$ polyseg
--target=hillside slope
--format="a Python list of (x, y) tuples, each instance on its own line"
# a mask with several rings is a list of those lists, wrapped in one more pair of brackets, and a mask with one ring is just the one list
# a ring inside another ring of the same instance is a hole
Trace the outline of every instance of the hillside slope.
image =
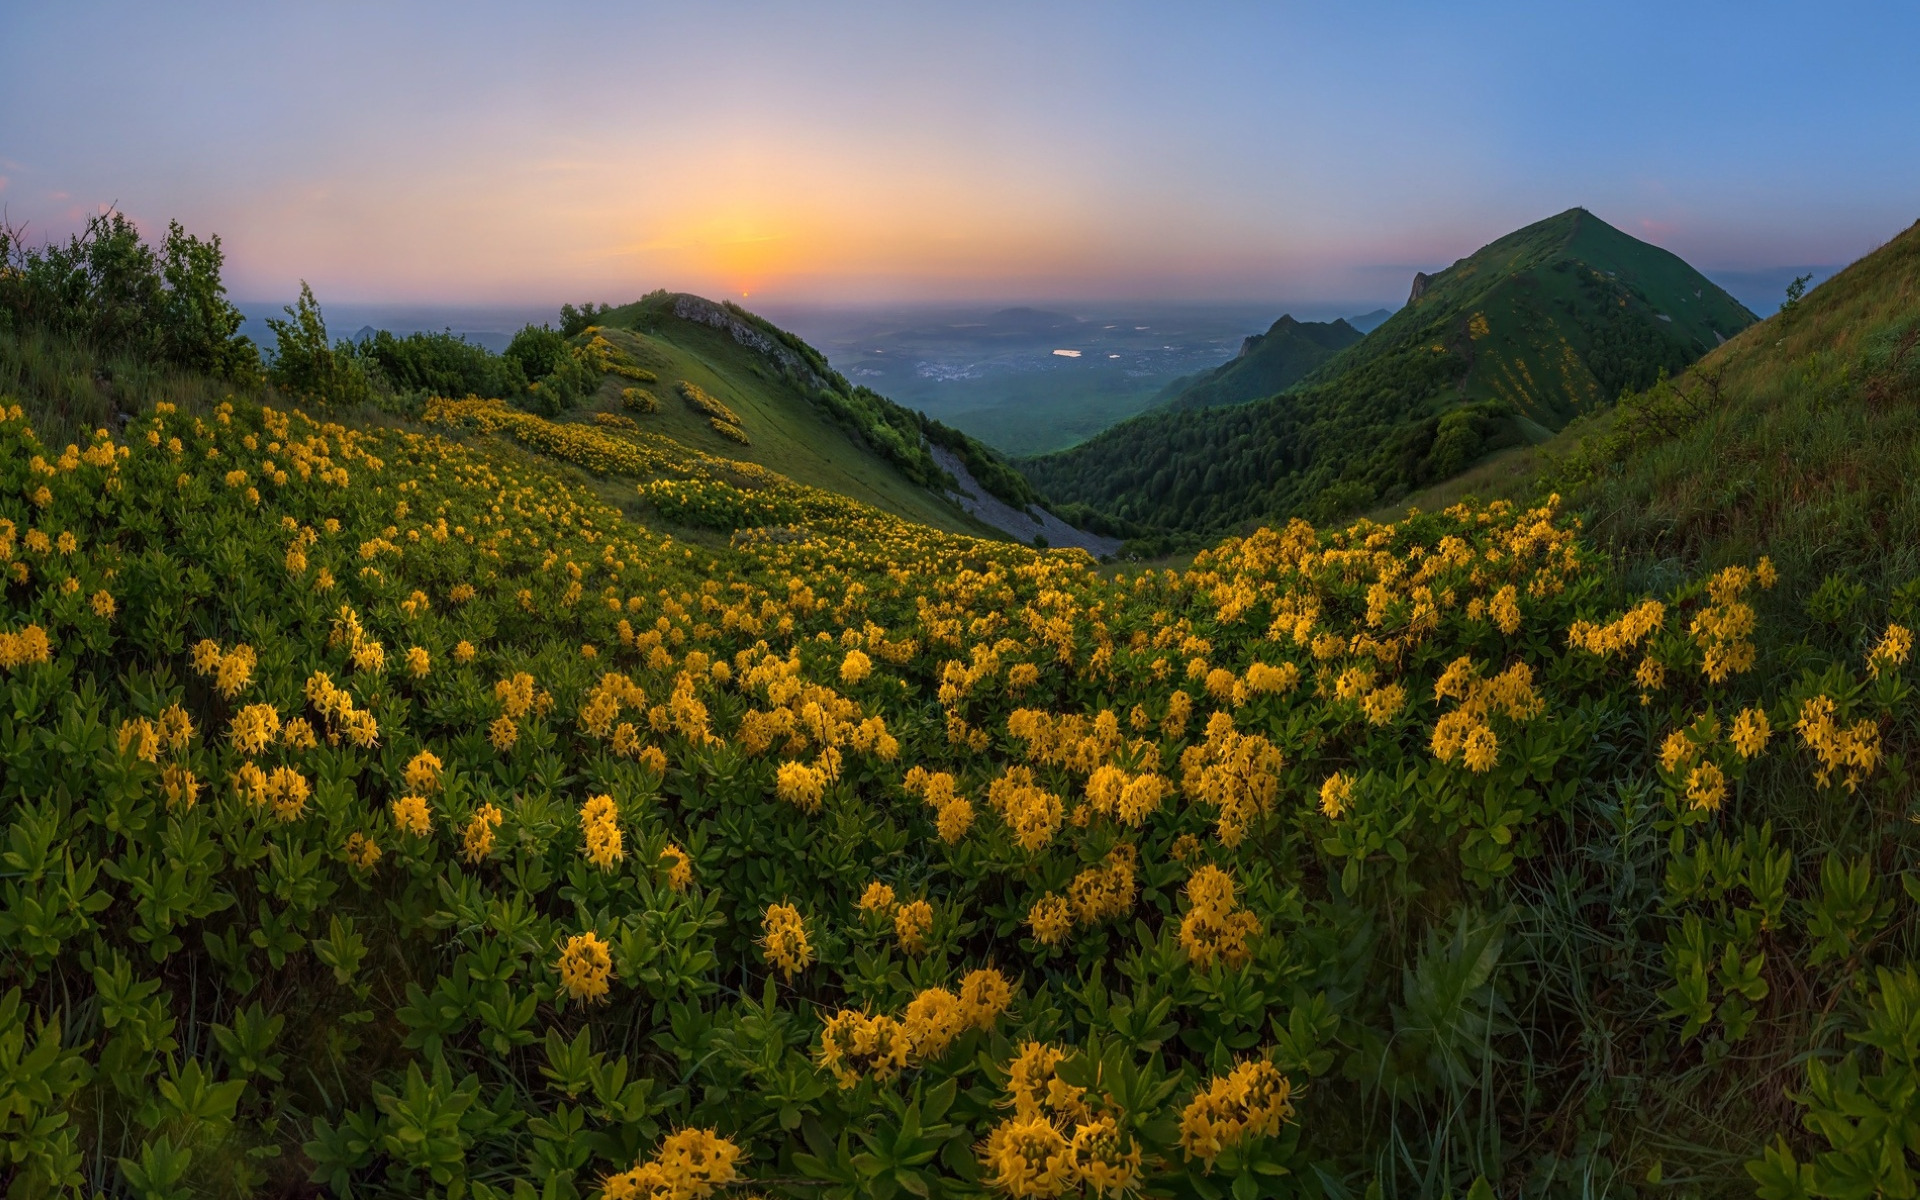
[(1024, 461), (1022, 467), (1048, 497), (1168, 531), (1217, 532), (1253, 518), (1342, 514), (1454, 475), (1491, 449), (1545, 437), (1580, 413), (1687, 365), (1752, 322), (1752, 314), (1677, 257), (1623, 234), (1579, 208), (1502, 238), (1432, 277), (1418, 276), (1410, 303), (1372, 333), (1278, 397), (1228, 409), (1149, 412), (1065, 453)]
[[(644, 300), (603, 313), (583, 342), (599, 336), (612, 351), (592, 408), (624, 414), (696, 451), (759, 464), (802, 484), (848, 496), (910, 520), (957, 532), (986, 531), (949, 498), (951, 479), (932, 461), (930, 445), (947, 445), (970, 464), (978, 481), (1017, 509), (1030, 506), (1038, 498), (1022, 478), (986, 447), (869, 391), (852, 387), (799, 339), (742, 310), (685, 294), (656, 293)], [(702, 407), (713, 402), (739, 421), (720, 420)]]
[(1202, 408), (1238, 404), (1272, 395), (1300, 381), (1339, 351), (1361, 340), (1364, 335), (1344, 320), (1329, 322), (1298, 322), (1289, 314), (1278, 319), (1264, 334), (1248, 336), (1236, 358), (1195, 379), (1180, 381), (1163, 402), (1166, 408)]

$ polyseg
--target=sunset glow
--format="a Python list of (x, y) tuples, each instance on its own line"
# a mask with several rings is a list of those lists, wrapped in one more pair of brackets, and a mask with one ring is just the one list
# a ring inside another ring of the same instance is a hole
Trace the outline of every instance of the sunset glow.
[[(55, 233), (111, 201), (151, 228), (173, 216), (225, 238), (238, 294), (279, 297), (307, 277), (324, 295), (366, 300), (628, 297), (659, 286), (784, 301), (1060, 297), (1395, 299), (1415, 269), (1435, 269), (1503, 231), (1577, 203), (1711, 268), (1845, 260), (1902, 223), (1895, 196), (1920, 193), (1912, 74), (1871, 64), (1902, 41), (1749, 16), (1737, 31), (1660, 7), (1666, 40), (1626, 52), (1628, 17), (1589, 20), (1489, 2), (1440, 25), (1418, 15), (1272, 7), (1127, 11), (1075, 6), (967, 6), (965, 12), (760, 7), (697, 19), (668, 6), (547, 16), (495, 5), (184, 17), (139, 6), (7, 8), (0, 29), (8, 44), (89, 44), (99, 69), (74, 73), (52, 55), (12, 62), (0, 84), (0, 192), (10, 218)], [(1836, 127), (1765, 81), (1790, 68), (1804, 97), (1842, 66), (1856, 119)], [(1430, 67), (1495, 59), (1520, 66), (1495, 74)], [(1708, 39), (1732, 47), (1704, 61), (1687, 49)], [(1730, 127), (1717, 105), (1738, 94), (1743, 120)], [(1634, 87), (1616, 87), (1621, 61), (1636, 62)]]

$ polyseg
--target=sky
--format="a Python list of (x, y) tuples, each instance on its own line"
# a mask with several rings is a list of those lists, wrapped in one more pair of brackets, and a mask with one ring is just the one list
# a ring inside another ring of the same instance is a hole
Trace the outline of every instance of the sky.
[(659, 286), (776, 305), (1080, 300), (1402, 302), (1414, 270), (1435, 270), (1517, 227), (1576, 205), (1707, 270), (1757, 278), (1856, 259), (1920, 216), (1920, 6), (1909, 3), (1588, 2), (1020, 3), (569, 3), (45, 4), (0, 0), (0, 205), (32, 234), (62, 235), (111, 202), (152, 232), (176, 217), (192, 232), (221, 234), (235, 297), (281, 300), (308, 279), (323, 302), (509, 304), (631, 299)]

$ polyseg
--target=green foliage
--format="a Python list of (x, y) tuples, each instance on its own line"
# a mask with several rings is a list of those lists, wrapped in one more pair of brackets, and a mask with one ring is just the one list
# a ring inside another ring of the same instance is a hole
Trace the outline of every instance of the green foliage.
[(259, 357), (251, 341), (238, 333), (243, 315), (227, 300), (222, 277), (224, 255), (217, 235), (203, 242), (172, 221), (158, 250), (146, 244), (131, 220), (116, 210), (88, 217), (83, 231), (63, 245), (27, 246), (22, 229), (0, 226), (0, 324), (76, 338), (102, 357), (120, 356), (231, 380), (248, 380), (259, 371)]
[(601, 322), (607, 313), (613, 311), (610, 304), (598, 304), (590, 301), (577, 308), (570, 304), (562, 304), (560, 311), (560, 333), (563, 338), (571, 339), (585, 332), (588, 327)]
[(422, 401), (429, 396), (479, 396), (512, 399), (526, 394), (528, 380), (520, 359), (508, 354), (496, 355), (449, 332), (415, 333), (400, 337), (381, 329), (359, 342), (349, 343), (351, 352), (365, 367), (374, 386), (382, 391), (409, 396)]
[(269, 318), (267, 323), (277, 339), (266, 373), (271, 383), (290, 394), (342, 406), (360, 405), (371, 400), (375, 392), (364, 363), (345, 339), (336, 345), (329, 339), (323, 314), (308, 284), (303, 279), (297, 304), (284, 307), (285, 319)]

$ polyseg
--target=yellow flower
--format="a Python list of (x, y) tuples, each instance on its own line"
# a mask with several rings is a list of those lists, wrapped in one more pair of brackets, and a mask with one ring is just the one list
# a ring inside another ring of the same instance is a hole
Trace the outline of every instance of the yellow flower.
[(839, 674), (843, 683), (850, 685), (858, 684), (868, 678), (872, 670), (872, 663), (868, 655), (857, 649), (848, 651), (842, 662)]
[(972, 970), (963, 978), (959, 995), (960, 1003), (968, 1021), (981, 1030), (990, 1029), (1000, 1016), (1009, 1007), (1012, 997), (1011, 985), (999, 971), (992, 968)]
[(1056, 945), (1065, 941), (1072, 928), (1071, 911), (1066, 900), (1058, 895), (1050, 893), (1039, 898), (1030, 906), (1027, 921), (1036, 941), (1043, 945)]
[(610, 795), (601, 794), (589, 797), (579, 811), (585, 843), (585, 851), (587, 858), (603, 871), (611, 870), (616, 863), (624, 859), (623, 834), (618, 824), (618, 810)]
[(201, 785), (193, 773), (178, 763), (167, 766), (162, 774), (162, 787), (169, 811), (192, 809)]
[(1352, 793), (1353, 783), (1352, 777), (1343, 771), (1329, 777), (1324, 781), (1320, 791), (1320, 809), (1327, 817), (1338, 820), (1346, 811)]
[(454, 646), (453, 655), (456, 662), (462, 665), (470, 664), (477, 655), (477, 650), (470, 641), (463, 639)]
[(813, 961), (814, 953), (807, 936), (803, 919), (795, 906), (776, 903), (768, 907), (763, 918), (763, 935), (761, 943), (769, 963), (781, 970), (787, 981)]
[(393, 800), (390, 805), (390, 812), (396, 828), (417, 836), (427, 836), (431, 831), (431, 817), (426, 800), (418, 795), (407, 794)]
[(1205, 1090), (1197, 1091), (1182, 1113), (1180, 1132), (1182, 1151), (1188, 1160), (1200, 1159), (1210, 1171), (1214, 1160), (1228, 1148), (1249, 1137), (1273, 1136), (1292, 1115), (1291, 1082), (1268, 1061), (1257, 1059), (1239, 1065), (1226, 1076), (1213, 1078)]
[(281, 721), (277, 711), (271, 704), (253, 704), (242, 707), (230, 723), (229, 737), (233, 744), (242, 754), (253, 756), (262, 753), (281, 733)]
[(1693, 768), (1687, 777), (1686, 796), (1693, 808), (1708, 811), (1716, 811), (1720, 808), (1726, 792), (1724, 776), (1717, 764), (1707, 761)]
[(981, 1158), (992, 1187), (1013, 1197), (1047, 1198), (1061, 1196), (1071, 1188), (1076, 1177), (1073, 1152), (1067, 1138), (1051, 1120), (1036, 1114), (1029, 1117), (1014, 1117), (996, 1126), (982, 1149)]
[(1735, 719), (1730, 735), (1730, 741), (1742, 759), (1752, 759), (1764, 751), (1772, 732), (1766, 713), (1760, 709), (1750, 707), (1742, 711)]
[(382, 853), (377, 843), (363, 833), (355, 832), (349, 836), (345, 849), (346, 857), (358, 870), (367, 870), (377, 863)]
[(1498, 741), (1492, 729), (1484, 725), (1477, 725), (1467, 732), (1462, 745), (1462, 755), (1465, 765), (1476, 773), (1483, 773), (1491, 769), (1498, 761)]
[(667, 881), (670, 888), (677, 892), (685, 892), (693, 881), (693, 871), (691, 857), (677, 844), (670, 843), (661, 851), (661, 858), (669, 864)]
[(823, 1028), (819, 1060), (822, 1067), (832, 1073), (841, 1088), (852, 1088), (865, 1075), (884, 1082), (905, 1067), (913, 1048), (911, 1040), (900, 1023), (885, 1015), (871, 1015), (857, 1010), (842, 1010), (828, 1019)]
[(603, 1000), (609, 991), (612, 974), (612, 966), (608, 945), (591, 931), (568, 938), (557, 965), (562, 985), (571, 998), (591, 1002)]
[(925, 953), (926, 948), (926, 936), (931, 930), (934, 917), (932, 906), (925, 899), (913, 901), (901, 906), (894, 915), (895, 932), (903, 952), (911, 954)]
[(101, 618), (110, 619), (115, 615), (117, 608), (115, 598), (104, 588), (95, 592), (91, 598), (90, 604), (94, 613)]
[(782, 762), (776, 771), (776, 793), (778, 798), (806, 812), (815, 812), (820, 808), (828, 781), (824, 769), (798, 762)]
[(404, 781), (410, 790), (427, 796), (439, 790), (441, 785), (440, 777), (443, 765), (440, 759), (430, 751), (422, 750), (411, 759), (404, 771)]
[(518, 728), (513, 719), (504, 715), (495, 719), (489, 726), (489, 740), (497, 751), (504, 752), (513, 748), (518, 738)]
[(495, 833), (503, 822), (503, 813), (493, 803), (484, 803), (474, 814), (464, 831), (463, 842), (464, 856), (469, 863), (478, 863), (492, 854), (495, 844)]
[(864, 913), (883, 914), (892, 912), (896, 905), (895, 893), (892, 887), (882, 882), (874, 881), (867, 886), (858, 902), (858, 908)]
[(1870, 653), (1867, 662), (1870, 675), (1877, 680), (1883, 670), (1896, 670), (1907, 662), (1912, 650), (1914, 638), (1910, 630), (1900, 624), (1890, 624), (1881, 639)]
[(284, 822), (291, 822), (304, 814), (305, 804), (310, 795), (310, 786), (304, 776), (291, 767), (283, 766), (276, 769), (268, 778), (267, 793), (271, 800), (277, 817)]
[(407, 669), (410, 675), (416, 678), (425, 678), (430, 672), (430, 655), (426, 649), (417, 646), (408, 649), (405, 658)]

